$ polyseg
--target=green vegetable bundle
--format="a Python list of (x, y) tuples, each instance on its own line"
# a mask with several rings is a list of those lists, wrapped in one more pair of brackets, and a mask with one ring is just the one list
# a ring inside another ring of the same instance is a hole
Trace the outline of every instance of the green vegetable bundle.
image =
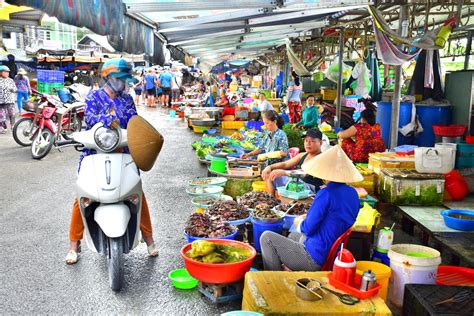
[(302, 137), (303, 131), (303, 130), (296, 128), (298, 129), (292, 129), (292, 128), (291, 124), (285, 124), (282, 129), (285, 133), (287, 135), (289, 147), (297, 147), (301, 150), (299, 151), (304, 151), (304, 141)]

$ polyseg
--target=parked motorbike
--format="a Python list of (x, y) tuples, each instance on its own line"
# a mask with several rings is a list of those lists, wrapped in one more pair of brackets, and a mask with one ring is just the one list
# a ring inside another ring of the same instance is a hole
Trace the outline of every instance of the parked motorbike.
[(80, 131), (82, 127), (82, 122), (84, 115), (84, 102), (62, 103), (58, 98), (51, 95), (39, 93), (35, 91), (35, 96), (39, 98), (39, 103), (26, 102), (22, 108), (26, 111), (20, 114), (20, 118), (15, 124), (13, 128), (13, 138), (20, 146), (32, 146), (31, 150), (33, 158), (38, 159), (44, 158), (49, 152), (56, 141), (62, 138), (69, 139), (70, 135), (74, 132)]
[(119, 291), (123, 283), (123, 254), (127, 254), (139, 244), (141, 208), (142, 202), (142, 184), (138, 169), (131, 155), (126, 153), (118, 153), (117, 150), (128, 145), (126, 129), (109, 129), (98, 123), (89, 130), (72, 134), (73, 139), (59, 142), (60, 146), (75, 145), (77, 150), (90, 149), (96, 150), (97, 154), (86, 156), (82, 161), (77, 181), (77, 196), (85, 229), (85, 238), (90, 249), (108, 258), (108, 265), (109, 283), (112, 290)]

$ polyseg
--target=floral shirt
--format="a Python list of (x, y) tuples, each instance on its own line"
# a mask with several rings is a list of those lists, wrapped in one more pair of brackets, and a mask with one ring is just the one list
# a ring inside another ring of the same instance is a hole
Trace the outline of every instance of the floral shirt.
[(21, 76), (17, 75), (14, 80), (17, 88), (20, 91), (25, 91), (29, 92), (31, 90), (30, 87), (29, 79), (25, 76), (19, 77)]
[(372, 125), (364, 123), (359, 123), (354, 125), (357, 131), (355, 137), (355, 141), (351, 139), (345, 139), (342, 143), (342, 147), (345, 152), (353, 162), (358, 163), (367, 163), (369, 158), (369, 153), (382, 152), (386, 149), (383, 141), (381, 137), (381, 128), (379, 124)]
[[(112, 100), (103, 88), (91, 91), (86, 98), (85, 115), (86, 130), (91, 129), (97, 122), (102, 122), (104, 126), (110, 128), (111, 123), (117, 119), (120, 123), (120, 127), (126, 130), (128, 122), (132, 116), (137, 115), (137, 111), (135, 105), (131, 96), (127, 94), (123, 94), (122, 96), (118, 96), (113, 99)], [(85, 149), (81, 155), (78, 169), (80, 168), (80, 164), (83, 158), (89, 155), (97, 153), (96, 151), (91, 149)], [(124, 148), (124, 152), (129, 152), (128, 148)]]
[(269, 159), (265, 161), (265, 166), (285, 160), (289, 159), (289, 153), (288, 148), (289, 150), (288, 140), (286, 135), (280, 128), (272, 132), (267, 131), (261, 144), (259, 148), (261, 151), (266, 153), (276, 151), (282, 151), (286, 153), (285, 157), (281, 159)]
[(17, 89), (13, 80), (14, 79), (0, 77), (0, 104), (11, 104), (16, 102), (16, 93), (10, 91), (16, 91)]

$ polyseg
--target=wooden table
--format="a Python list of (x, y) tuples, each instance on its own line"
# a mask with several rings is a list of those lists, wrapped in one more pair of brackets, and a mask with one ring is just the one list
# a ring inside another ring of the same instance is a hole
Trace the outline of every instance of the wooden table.
[(245, 277), (245, 281), (242, 305), (242, 310), (253, 311), (262, 313), (266, 315), (391, 315), (391, 311), (380, 297), (376, 296), (366, 300), (362, 300), (358, 303), (352, 306), (342, 304), (337, 297), (329, 293), (324, 295), (322, 300), (316, 301), (305, 301), (296, 296), (295, 291), (296, 280), (304, 277), (313, 278), (319, 280), (329, 288), (335, 289), (329, 285), (326, 276), (329, 272), (295, 272), (273, 271), (260, 271), (258, 272), (248, 272)]

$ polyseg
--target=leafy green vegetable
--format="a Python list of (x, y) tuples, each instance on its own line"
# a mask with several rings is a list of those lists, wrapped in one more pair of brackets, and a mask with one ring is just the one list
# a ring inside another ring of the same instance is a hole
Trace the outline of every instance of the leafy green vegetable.
[(228, 179), (224, 188), (224, 193), (234, 198), (234, 199), (239, 196), (241, 196), (248, 192), (252, 191), (252, 184), (253, 180), (243, 179), (238, 179), (228, 178)]
[(197, 141), (196, 141), (191, 145), (193, 149), (193, 150), (197, 150), (201, 145), (201, 143)]
[(289, 147), (297, 147), (301, 150), (299, 151), (304, 151), (304, 141), (302, 137), (303, 130), (299, 129), (292, 129), (291, 124), (285, 124), (282, 129), (285, 133), (286, 134), (288, 139)]

